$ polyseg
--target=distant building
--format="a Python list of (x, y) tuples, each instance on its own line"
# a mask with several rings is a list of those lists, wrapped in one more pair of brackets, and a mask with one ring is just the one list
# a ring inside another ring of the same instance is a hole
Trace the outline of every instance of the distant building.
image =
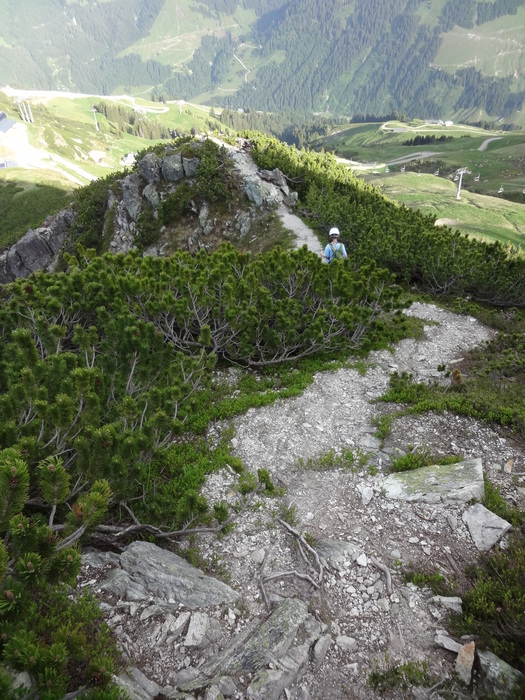
[(11, 127), (15, 125), (15, 121), (8, 118), (5, 112), (1, 111), (0, 112), (0, 133), (6, 133)]
[(125, 165), (133, 165), (136, 161), (135, 154), (131, 153), (128, 153), (121, 159), (120, 164)]
[(446, 120), (448, 121), (445, 121), (445, 126), (448, 127), (453, 126), (454, 122), (450, 120)]

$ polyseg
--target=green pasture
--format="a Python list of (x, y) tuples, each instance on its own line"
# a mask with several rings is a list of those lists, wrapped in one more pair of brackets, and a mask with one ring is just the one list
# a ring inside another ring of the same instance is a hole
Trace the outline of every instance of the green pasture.
[[(121, 160), (126, 153), (135, 153), (153, 145), (155, 141), (140, 138), (119, 130), (100, 113), (95, 114), (99, 128), (97, 132), (92, 107), (100, 100), (112, 101), (131, 110), (136, 106), (147, 111), (144, 116), (177, 131), (189, 133), (192, 127), (199, 131), (208, 130), (209, 108), (197, 105), (161, 104), (127, 96), (108, 98), (89, 96), (75, 98), (53, 97), (40, 102), (32, 101), (34, 123), (26, 125), (29, 142), (33, 147), (64, 158), (66, 162), (50, 163), (49, 169), (8, 168), (0, 170), (0, 250), (13, 243), (30, 228), (40, 226), (47, 216), (56, 212), (70, 203), (72, 189), (91, 181), (78, 172), (78, 168), (94, 177), (103, 177), (116, 170), (124, 170)], [(0, 91), (0, 109), (10, 116), (16, 116), (11, 100)], [(9, 152), (0, 148), (0, 157), (14, 158)]]
[(525, 75), (525, 56), (524, 52), (525, 36), (523, 30), (525, 23), (525, 7), (519, 7), (516, 15), (507, 15), (473, 28), (454, 27), (451, 31), (443, 35), (441, 45), (434, 62), (437, 67), (455, 73), (457, 69), (473, 67), (487, 75)]
[(152, 59), (164, 64), (178, 66), (189, 60), (200, 45), (203, 37), (210, 34), (218, 34), (228, 31), (239, 36), (246, 32), (256, 20), (256, 13), (238, 8), (233, 17), (221, 15), (220, 23), (216, 17), (208, 17), (198, 11), (197, 4), (189, 0), (179, 0), (176, 7), (175, 11), (170, 3), (166, 3), (156, 20), (149, 35), (123, 51), (121, 55), (132, 53), (138, 54), (144, 61)]
[[(319, 140), (313, 145), (317, 149), (324, 148), (343, 158), (360, 163), (351, 167), (356, 172), (370, 173), (375, 171), (385, 175), (387, 166), (391, 172), (399, 172), (403, 166), (408, 171), (432, 174), (438, 170), (441, 177), (452, 179), (457, 169), (466, 168), (471, 171), (464, 176), (463, 184), (467, 189), (483, 195), (498, 196), (499, 189), (503, 187), (503, 196), (525, 205), (525, 132), (491, 131), (459, 124), (449, 126), (428, 124), (418, 120), (407, 124), (393, 121), (383, 124), (370, 124), (346, 125), (330, 136)], [(402, 145), (406, 141), (418, 136), (453, 137), (447, 140), (412, 146)]]
[(434, 216), (445, 225), (478, 238), (496, 240), (525, 248), (525, 206), (496, 197), (491, 197), (475, 193), (462, 186), (460, 194), (460, 201), (456, 199), (457, 183), (447, 179), (427, 174), (419, 174), (412, 172), (391, 172), (377, 176), (367, 174), (364, 179), (380, 189), (389, 199)]
[(155, 142), (119, 130), (100, 113), (96, 113), (97, 131), (95, 124), (95, 116), (91, 108), (99, 101), (113, 102), (131, 110), (135, 106), (145, 111), (144, 117), (180, 132), (188, 132), (194, 127), (198, 132), (206, 129), (209, 109), (185, 104), (180, 107), (175, 104), (164, 105), (137, 98), (123, 97), (103, 97), (91, 96), (72, 99), (58, 97), (47, 100), (45, 104), (35, 104), (32, 109), (35, 120), (34, 124), (27, 126), (30, 143), (37, 148), (44, 148), (69, 160), (96, 177), (106, 176), (112, 170), (123, 168), (120, 162), (125, 154), (142, 150)]

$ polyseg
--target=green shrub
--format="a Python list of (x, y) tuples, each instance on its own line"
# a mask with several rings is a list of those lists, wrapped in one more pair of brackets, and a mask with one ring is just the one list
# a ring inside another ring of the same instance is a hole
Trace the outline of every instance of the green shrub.
[[(112, 631), (108, 628), (94, 599), (86, 593), (75, 594), (71, 587), (75, 584), (80, 568), (80, 557), (76, 543), (104, 519), (111, 493), (106, 482), (95, 482), (90, 491), (78, 496), (65, 517), (61, 537), (53, 529), (56, 514), (71, 497), (70, 478), (60, 458), (47, 458), (37, 466), (32, 493), (39, 493), (41, 505), (49, 510), (47, 517), (35, 510), (30, 518), (22, 513), (29, 495), (30, 471), (17, 449), (9, 448), (0, 452), (0, 502), (2, 506), (0, 553), (0, 656), (2, 663), (29, 674), (39, 693), (38, 697), (57, 700), (82, 686), (103, 690), (110, 687), (112, 674), (122, 666)], [(104, 697), (93, 691), (92, 697)], [(3, 675), (0, 683), (7, 683)]]
[(154, 244), (159, 238), (161, 225), (159, 219), (155, 218), (153, 209), (150, 205), (146, 204), (139, 216), (136, 223), (136, 227), (133, 236), (133, 242), (141, 252), (142, 251)]
[(517, 527), (525, 523), (525, 513), (517, 508), (511, 507), (503, 497), (498, 486), (494, 485), (484, 475), (484, 481), (485, 491), (482, 503), (486, 508), (513, 525)]
[(165, 225), (169, 225), (178, 221), (181, 217), (188, 207), (191, 199), (194, 195), (193, 187), (187, 182), (182, 182), (173, 193), (169, 194), (159, 207), (159, 223)]
[(507, 549), (483, 554), (478, 565), (467, 570), (472, 586), (463, 597), (463, 611), (461, 615), (454, 616), (451, 623), (452, 630), (458, 635), (467, 634), (476, 636), (479, 645), (483, 648), (487, 648), (521, 671), (525, 670), (525, 538), (522, 533), (518, 532), (510, 539)]
[(449, 596), (454, 595), (455, 587), (453, 583), (448, 582), (446, 578), (440, 573), (436, 571), (432, 572), (418, 571), (408, 566), (403, 572), (403, 578), (405, 582), (410, 582), (419, 587), (426, 587), (431, 589), (435, 595)]
[(426, 662), (415, 662), (409, 661), (399, 665), (390, 665), (385, 669), (381, 669), (377, 663), (375, 669), (371, 671), (368, 677), (368, 684), (381, 695), (385, 694), (397, 689), (407, 691), (414, 686), (420, 686), (429, 687), (435, 684), (436, 679), (430, 676)]

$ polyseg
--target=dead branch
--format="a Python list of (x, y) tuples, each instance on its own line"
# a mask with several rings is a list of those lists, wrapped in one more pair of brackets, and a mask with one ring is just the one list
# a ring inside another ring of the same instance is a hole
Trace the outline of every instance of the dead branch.
[(263, 577), (263, 572), (268, 554), (268, 550), (266, 550), (264, 557), (259, 569), (258, 583), (265, 606), (268, 612), (270, 612), (271, 608), (269, 600), (267, 595)]
[(289, 577), (294, 576), (307, 581), (316, 588), (319, 589), (319, 584), (314, 581), (309, 575), (305, 574), (293, 570), (289, 571), (281, 572), (264, 577), (263, 580), (265, 582), (279, 578)]
[[(324, 571), (324, 568), (319, 558), (317, 551), (312, 547), (308, 543), (305, 539), (303, 535), (296, 530), (283, 520), (280, 518), (277, 520), (292, 534), (298, 539), (299, 543), (303, 545), (313, 556), (317, 565), (319, 573), (319, 584), (322, 583)], [(306, 558), (303, 551), (302, 553), (306, 561)]]
[(242, 506), (239, 511), (232, 514), (223, 522), (213, 527), (200, 527), (190, 528), (189, 525), (193, 522), (193, 518), (182, 528), (177, 530), (169, 529), (142, 523), (137, 519), (132, 510), (126, 503), (119, 504), (126, 509), (133, 521), (133, 524), (124, 527), (112, 525), (99, 525), (96, 529), (94, 534), (99, 539), (107, 541), (111, 538), (112, 543), (127, 536), (142, 533), (148, 533), (159, 539), (171, 541), (175, 541), (181, 537), (197, 534), (216, 534), (221, 532), (241, 514), (243, 513), (252, 501), (248, 499), (243, 501)]
[(391, 575), (389, 569), (383, 564), (377, 561), (374, 557), (370, 557), (371, 563), (378, 569), (384, 573), (386, 580), (386, 585), (388, 594), (390, 595), (392, 594), (392, 590)]
[(452, 556), (445, 550), (443, 550), (446, 558), (452, 568), (457, 575), (460, 576), (462, 575), (461, 571), (459, 567), (456, 563)]
[(432, 514), (431, 518), (427, 517), (421, 513), (413, 506), (412, 507), (413, 512), (419, 517), (419, 518), (428, 522), (433, 522), (434, 519)]

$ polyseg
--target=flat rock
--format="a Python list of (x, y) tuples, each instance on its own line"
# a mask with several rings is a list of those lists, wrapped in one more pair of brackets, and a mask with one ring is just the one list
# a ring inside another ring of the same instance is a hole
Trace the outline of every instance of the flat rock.
[(134, 542), (127, 547), (120, 557), (120, 569), (113, 569), (100, 588), (114, 593), (128, 600), (143, 600), (153, 597), (157, 599), (157, 603), (179, 603), (191, 609), (235, 602), (239, 599), (240, 595), (226, 584), (204, 574), (180, 557), (151, 543), (141, 542)]
[(386, 498), (414, 502), (436, 503), (449, 501), (466, 502), (484, 497), (484, 487), (482, 463), (480, 457), (450, 465), (434, 465), (414, 470), (388, 475), (383, 484), (383, 488)]
[[(230, 675), (243, 671), (254, 674), (250, 697), (256, 698), (263, 697), (263, 687), (269, 685), (267, 698), (273, 697), (277, 691), (282, 692), (282, 681), (291, 684), (301, 673), (308, 661), (310, 650), (320, 637), (323, 631), (320, 624), (308, 613), (308, 605), (299, 599), (286, 599), (276, 609), (267, 620), (259, 624), (255, 621), (249, 623), (245, 629), (230, 641), (226, 648), (199, 668), (197, 677), (186, 683), (177, 675), (176, 682), (179, 688), (185, 691), (191, 691), (207, 686), (216, 681), (219, 676)], [(267, 671), (268, 665), (279, 659), (279, 669), (274, 673)], [(298, 647), (292, 646), (297, 636), (306, 641)]]
[(483, 551), (488, 551), (511, 529), (512, 525), (486, 508), (481, 503), (476, 503), (469, 508), (463, 515), (463, 521), (466, 523), (473, 540), (478, 550)]

